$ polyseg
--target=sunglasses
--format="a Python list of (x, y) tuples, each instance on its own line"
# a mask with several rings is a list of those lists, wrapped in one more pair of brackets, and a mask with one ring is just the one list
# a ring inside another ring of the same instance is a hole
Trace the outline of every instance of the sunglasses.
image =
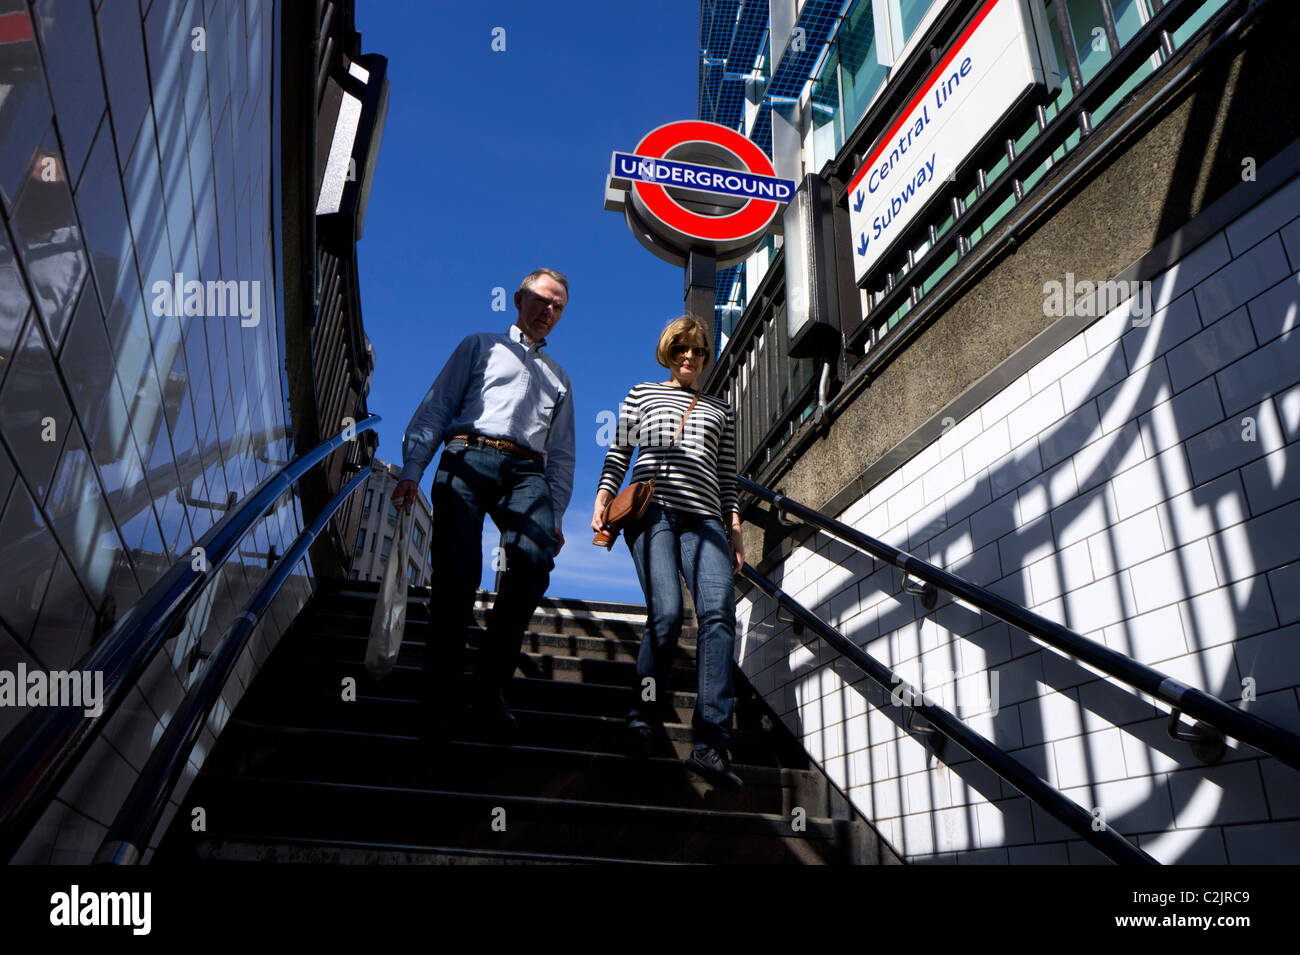
[(682, 344), (673, 344), (670, 349), (670, 354), (672, 358), (677, 359), (689, 352), (695, 357), (702, 359), (708, 356), (708, 348), (699, 346), (689, 346)]

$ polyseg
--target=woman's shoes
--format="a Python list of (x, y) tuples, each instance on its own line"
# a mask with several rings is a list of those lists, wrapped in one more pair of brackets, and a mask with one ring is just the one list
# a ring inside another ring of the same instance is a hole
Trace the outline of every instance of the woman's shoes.
[(686, 766), (689, 771), (716, 785), (737, 793), (743, 790), (743, 781), (732, 771), (726, 755), (711, 746), (704, 748), (694, 748), (691, 755), (686, 761)]

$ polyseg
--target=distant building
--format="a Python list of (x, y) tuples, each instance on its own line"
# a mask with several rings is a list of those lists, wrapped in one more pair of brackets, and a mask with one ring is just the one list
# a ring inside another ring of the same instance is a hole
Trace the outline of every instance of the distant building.
[[(377, 581), (382, 579), (394, 546), (398, 525), (398, 511), (390, 498), (400, 478), (401, 467), (375, 458), (372, 463), (373, 469), (364, 490), (357, 493), (362, 506), (354, 509), (348, 532), (353, 547), (348, 577), (355, 580)], [(412, 516), (413, 522), (404, 576), (410, 586), (427, 587), (431, 579), (429, 545), (432, 516), (430, 503), (422, 488), (418, 493)]]

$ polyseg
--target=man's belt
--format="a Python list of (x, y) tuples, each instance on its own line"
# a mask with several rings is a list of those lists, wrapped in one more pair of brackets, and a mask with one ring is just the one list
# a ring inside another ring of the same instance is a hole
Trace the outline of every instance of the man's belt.
[(483, 435), (473, 434), (459, 434), (453, 436), (448, 440), (464, 440), (471, 444), (492, 447), (506, 453), (532, 460), (540, 466), (542, 462), (541, 456), (532, 450), (505, 439), (488, 437)]

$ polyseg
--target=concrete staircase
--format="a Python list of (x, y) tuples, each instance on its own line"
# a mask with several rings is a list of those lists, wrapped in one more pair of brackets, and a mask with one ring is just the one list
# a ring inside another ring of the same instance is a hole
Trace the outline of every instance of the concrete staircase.
[[(426, 642), (440, 627), (430, 619), (427, 590), (412, 590), (402, 652), (394, 671), (380, 683), (369, 678), (362, 662), (377, 584), (323, 579), (319, 590), (257, 676), (188, 793), (154, 861), (393, 863), (699, 863), (758, 864), (897, 863), (896, 854), (829, 781), (738, 674), (737, 726), (732, 745), (733, 766), (747, 786), (737, 795), (688, 776), (681, 761), (691, 749), (690, 715), (695, 703), (695, 632), (684, 633), (673, 675), (668, 740), (649, 759), (628, 756), (622, 721), (634, 684), (634, 659), (645, 619), (643, 606), (547, 599), (533, 618), (507, 697), (521, 728), (510, 747), (479, 736), (468, 726), (436, 762), (419, 742), (419, 668)], [(190, 832), (191, 810), (196, 805), (206, 809), (207, 832)], [(344, 678), (356, 678), (357, 700), (343, 700)], [(470, 661), (483, 630), (470, 634)]]

